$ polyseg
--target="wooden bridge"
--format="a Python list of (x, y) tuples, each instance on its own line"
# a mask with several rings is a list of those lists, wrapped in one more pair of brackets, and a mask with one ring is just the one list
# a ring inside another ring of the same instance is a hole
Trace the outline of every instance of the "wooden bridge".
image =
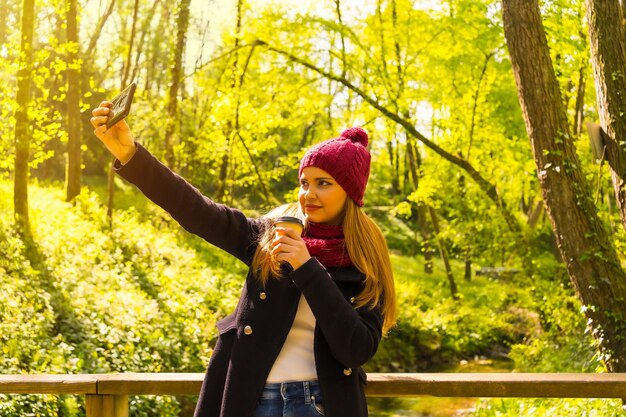
[[(371, 397), (409, 397), (426, 396), (449, 397), (504, 397), (527, 398), (617, 398), (626, 399), (626, 373), (483, 373), (373, 373), (368, 375), (366, 394)], [(0, 375), (0, 394), (73, 394), (86, 396), (86, 417), (128, 417), (128, 395), (198, 395), (204, 374), (198, 373), (121, 373), (115, 374)]]

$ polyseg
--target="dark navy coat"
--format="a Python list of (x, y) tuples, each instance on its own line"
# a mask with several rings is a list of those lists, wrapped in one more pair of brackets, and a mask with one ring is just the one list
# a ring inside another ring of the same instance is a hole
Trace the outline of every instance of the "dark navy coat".
[[(375, 354), (382, 334), (382, 319), (379, 308), (355, 308), (352, 304), (362, 288), (362, 275), (355, 267), (326, 269), (313, 257), (303, 266), (279, 279), (270, 279), (264, 289), (252, 273), (248, 274), (235, 312), (218, 322), (219, 337), (208, 366), (195, 413), (195, 417), (248, 417), (253, 414), (267, 377), (293, 323), (300, 296), (304, 295), (316, 319), (314, 350), (318, 378), (324, 400), (325, 417), (363, 417), (368, 415), (364, 389), (366, 374), (360, 367)], [(250, 265), (256, 246), (257, 237), (263, 227), (260, 220), (248, 218), (241, 212), (210, 200), (183, 179), (164, 166), (141, 145), (137, 145), (138, 151), (124, 167), (116, 162), (117, 173), (135, 185), (149, 198), (168, 212), (186, 229)]]

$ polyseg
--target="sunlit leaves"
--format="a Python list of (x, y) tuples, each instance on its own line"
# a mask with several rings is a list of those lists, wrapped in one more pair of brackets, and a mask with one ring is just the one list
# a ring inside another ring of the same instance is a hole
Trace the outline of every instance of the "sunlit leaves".
[(443, 185), (440, 180), (434, 176), (426, 176), (421, 180), (418, 188), (410, 194), (408, 195), (407, 199), (414, 203), (425, 204), (437, 208), (440, 206), (441, 202), (440, 197), (443, 193)]
[[(190, 248), (191, 238), (182, 239), (176, 226), (170, 227), (161, 214), (145, 213), (146, 218), (133, 209), (116, 216), (122, 226), (110, 231), (105, 215), (106, 210), (97, 195), (86, 191), (78, 197), (73, 205), (63, 202), (62, 189), (32, 187), (32, 222), (43, 264), (35, 267), (25, 258), (23, 244), (9, 223), (10, 216), (0, 216), (0, 227), (0, 283), (3, 290), (0, 295), (0, 370), (4, 373), (87, 373), (133, 371), (158, 372), (203, 372), (215, 338), (215, 321), (233, 309), (241, 286), (242, 267), (233, 259), (212, 250)], [(143, 410), (159, 410), (159, 415), (173, 415), (172, 400), (165, 397), (157, 400), (142, 397), (134, 406)], [(0, 182), (0, 212), (10, 213), (9, 182)], [(219, 275), (213, 265), (232, 265)], [(5, 399), (1, 407), (20, 406)], [(142, 229), (142, 234), (128, 232)]]

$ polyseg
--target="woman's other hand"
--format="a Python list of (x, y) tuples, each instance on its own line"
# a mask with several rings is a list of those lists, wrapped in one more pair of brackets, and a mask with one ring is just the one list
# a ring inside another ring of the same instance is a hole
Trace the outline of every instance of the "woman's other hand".
[(92, 117), (90, 120), (94, 128), (94, 133), (105, 145), (114, 156), (123, 164), (127, 163), (136, 152), (135, 142), (129, 127), (125, 120), (120, 121), (107, 130), (106, 122), (112, 114), (112, 103), (107, 101), (102, 101), (99, 106), (92, 111)]
[(295, 271), (297, 269), (308, 261), (311, 257), (304, 241), (296, 231), (290, 228), (277, 227), (276, 230), (277, 236), (272, 243), (271, 254), (280, 262), (288, 262)]

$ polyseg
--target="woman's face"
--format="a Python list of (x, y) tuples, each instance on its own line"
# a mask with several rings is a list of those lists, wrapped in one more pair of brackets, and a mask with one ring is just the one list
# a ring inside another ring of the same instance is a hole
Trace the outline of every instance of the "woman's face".
[(340, 225), (343, 219), (344, 208), (348, 197), (343, 188), (325, 171), (319, 168), (311, 166), (303, 169), (300, 178), (299, 204), (308, 221), (320, 223)]

